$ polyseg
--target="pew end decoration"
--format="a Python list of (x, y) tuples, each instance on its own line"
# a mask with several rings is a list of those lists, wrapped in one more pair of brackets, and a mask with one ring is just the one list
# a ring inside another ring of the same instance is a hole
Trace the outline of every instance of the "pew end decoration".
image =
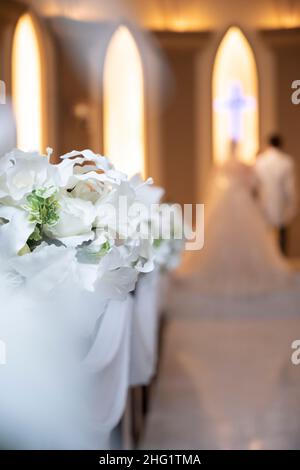
[[(52, 149), (47, 149), (47, 155), (15, 149), (0, 158), (0, 290), (1, 300), (0, 323), (0, 340), (6, 345), (7, 361), (0, 369), (1, 402), (0, 407), (0, 447), (15, 449), (93, 449), (110, 448), (111, 432), (120, 420), (124, 411), (128, 388), (133, 384), (150, 382), (155, 367), (159, 276), (163, 263), (162, 242), (158, 243), (153, 230), (151, 206), (155, 205), (154, 216), (160, 218), (160, 201), (164, 190), (152, 186), (152, 180), (142, 181), (138, 176), (130, 179), (112, 166), (108, 159), (89, 150), (73, 151), (62, 156), (56, 166), (50, 163)], [(152, 291), (152, 308), (143, 313), (138, 296), (128, 295), (135, 290), (139, 292), (138, 284), (147, 282), (148, 277)], [(133, 359), (138, 348), (143, 351), (146, 363), (137, 365)], [(146, 331), (136, 326), (141, 321), (152, 329), (144, 343)]]

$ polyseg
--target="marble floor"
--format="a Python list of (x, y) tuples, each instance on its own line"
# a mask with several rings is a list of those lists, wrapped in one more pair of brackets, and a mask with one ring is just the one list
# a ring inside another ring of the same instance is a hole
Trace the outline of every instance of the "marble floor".
[(164, 345), (159, 376), (155, 386), (151, 409), (148, 419), (142, 447), (148, 449), (300, 449), (300, 367), (291, 363), (291, 343), (296, 339), (300, 339), (300, 302), (299, 293), (289, 293), (275, 315), (271, 309), (277, 305), (276, 295), (252, 305), (253, 316), (248, 302), (243, 314), (227, 315), (220, 302), (214, 314), (205, 314), (205, 308), (189, 302), (189, 308), (184, 309), (182, 304), (176, 302), (177, 308), (169, 315), (165, 332)]

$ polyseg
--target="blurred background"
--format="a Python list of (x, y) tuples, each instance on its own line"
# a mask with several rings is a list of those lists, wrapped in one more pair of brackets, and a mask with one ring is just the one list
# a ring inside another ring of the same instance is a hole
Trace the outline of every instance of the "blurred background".
[[(262, 149), (270, 132), (280, 131), (285, 140), (287, 152), (294, 157), (299, 172), (298, 128), (300, 107), (291, 103), (292, 82), (300, 77), (300, 2), (296, 0), (255, 0), (250, 3), (234, 0), (112, 0), (26, 0), (20, 1), (2, 0), (0, 8), (1, 33), (0, 40), (0, 79), (6, 83), (7, 104), (13, 98), (16, 110), (18, 142), (19, 147), (53, 147), (56, 156), (72, 148), (88, 147), (108, 155), (117, 162), (122, 148), (124, 165), (129, 173), (137, 170), (154, 177), (156, 182), (166, 188), (167, 199), (187, 203), (199, 201), (203, 197), (211, 165), (216, 160), (224, 159), (225, 121), (230, 119), (230, 109), (212, 105), (228, 95), (228, 82), (234, 79), (242, 83), (241, 93), (255, 100), (255, 105), (243, 111), (245, 141), (241, 152), (246, 161), (253, 161), (258, 150)], [(288, 254), (294, 257), (300, 255), (300, 220), (298, 216), (290, 227)], [(6, 131), (7, 146), (12, 147)]]

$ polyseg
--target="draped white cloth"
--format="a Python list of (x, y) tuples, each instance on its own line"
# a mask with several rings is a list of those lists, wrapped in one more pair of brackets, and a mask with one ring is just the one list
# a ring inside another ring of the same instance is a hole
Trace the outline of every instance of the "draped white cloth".
[(159, 287), (160, 277), (159, 270), (156, 269), (145, 276), (141, 276), (138, 281), (135, 294), (132, 325), (131, 347), (130, 370), (130, 381), (131, 385), (145, 385), (149, 383), (155, 372), (157, 360), (157, 351), (158, 331), (160, 306), (159, 293)]
[[(29, 295), (22, 291), (6, 296), (2, 290), (0, 324), (1, 338), (6, 343), (7, 363), (0, 367), (0, 387), (1, 391), (0, 410), (0, 445), (5, 448), (28, 449), (57, 449), (80, 448), (85, 439), (84, 428), (81, 424), (85, 418), (81, 397), (84, 392), (78, 367), (81, 356), (85, 349), (87, 337), (79, 335), (79, 323), (69, 321), (67, 309), (63, 308), (67, 303), (67, 297), (63, 304), (52, 296), (40, 297)], [(75, 317), (80, 315), (87, 314), (84, 299), (77, 305), (78, 311), (74, 312)]]
[[(27, 263), (23, 256), (0, 267), (0, 339), (6, 347), (7, 364), (0, 366), (0, 448), (31, 449), (93, 449), (110, 448), (110, 433), (118, 423), (124, 411), (128, 387), (133, 384), (147, 384), (154, 373), (156, 363), (159, 298), (158, 294), (159, 270), (140, 277), (135, 298), (128, 294), (122, 283), (116, 281), (92, 292), (80, 287), (77, 278), (73, 277), (69, 255), (56, 249), (48, 258), (48, 264), (39, 258), (34, 262)], [(112, 292), (117, 300), (109, 300)]]
[(87, 398), (91, 422), (90, 433), (90, 448), (99, 449), (108, 449), (111, 432), (121, 419), (125, 406), (129, 384), (130, 340), (131, 317), (133, 300), (129, 295), (125, 301), (110, 301), (103, 315), (98, 323), (94, 341), (82, 364), (88, 385)]
[(32, 296), (22, 290), (12, 296), (7, 290), (2, 289), (0, 322), (1, 340), (5, 343), (7, 351), (7, 363), (0, 367), (0, 386), (1, 390), (0, 411), (0, 448), (37, 449), (94, 449), (109, 448), (110, 433), (120, 419), (124, 409), (129, 380), (130, 329), (132, 306), (132, 299), (129, 295), (125, 301), (103, 301), (101, 296), (76, 289), (66, 283), (58, 287), (56, 291), (46, 295)]

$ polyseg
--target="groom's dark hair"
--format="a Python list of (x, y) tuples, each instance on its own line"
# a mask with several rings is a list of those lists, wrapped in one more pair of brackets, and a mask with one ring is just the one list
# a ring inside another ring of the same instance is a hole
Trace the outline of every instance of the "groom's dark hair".
[(282, 137), (278, 134), (273, 134), (269, 136), (269, 140), (268, 141), (270, 146), (278, 148), (282, 148), (283, 144), (283, 142)]

